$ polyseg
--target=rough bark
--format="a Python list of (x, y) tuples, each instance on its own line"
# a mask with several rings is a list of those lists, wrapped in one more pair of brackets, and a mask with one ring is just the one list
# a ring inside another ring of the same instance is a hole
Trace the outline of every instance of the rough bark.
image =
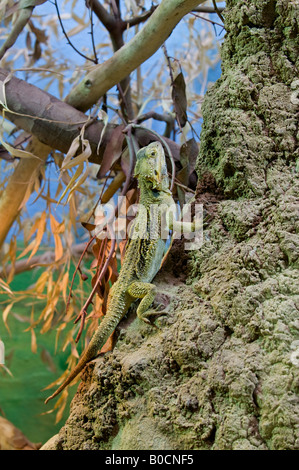
[(170, 297), (169, 314), (160, 319), (160, 332), (143, 324), (131, 314), (118, 328), (119, 336), (114, 351), (95, 361), (87, 367), (72, 405), (68, 422), (45, 447), (53, 449), (252, 449), (299, 449), (299, 417), (298, 400), (299, 374), (298, 307), (299, 303), (298, 168), (296, 170), (298, 124), (296, 86), (295, 80), (298, 72), (298, 32), (295, 3), (287, 0), (228, 0), (225, 15), (227, 32), (222, 52), (222, 76), (207, 94), (204, 103), (204, 122), (198, 166), (199, 181), (196, 201), (204, 203), (211, 220), (204, 234), (204, 244), (200, 251), (187, 256), (182, 243), (175, 243), (166, 266), (155, 280), (159, 290)]

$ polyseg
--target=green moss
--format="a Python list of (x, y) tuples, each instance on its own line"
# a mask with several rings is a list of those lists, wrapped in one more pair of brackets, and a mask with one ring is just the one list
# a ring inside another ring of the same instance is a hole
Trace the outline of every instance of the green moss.
[(279, 7), (284, 2), (275, 2), (268, 0), (248, 3), (232, 1), (228, 2), (228, 10), (225, 16), (227, 32), (222, 51), (223, 67), (224, 73), (213, 88), (207, 93), (203, 108), (204, 123), (201, 136), (202, 140), (197, 168), (200, 179), (205, 172), (210, 171), (228, 198), (260, 196), (268, 189), (265, 182), (265, 171), (267, 162), (279, 157), (294, 159), (294, 152), (296, 144), (296, 104), (292, 102), (292, 84), (297, 75), (295, 64), (291, 59), (298, 48), (298, 36), (294, 38), (294, 12), (290, 6), (287, 10), (288, 14), (278, 15)]

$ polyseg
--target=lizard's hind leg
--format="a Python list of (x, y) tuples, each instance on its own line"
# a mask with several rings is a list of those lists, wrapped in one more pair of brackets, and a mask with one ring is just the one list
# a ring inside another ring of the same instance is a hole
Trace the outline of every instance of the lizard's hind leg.
[(155, 298), (156, 294), (156, 287), (154, 284), (137, 281), (131, 284), (128, 289), (129, 295), (135, 299), (142, 299), (137, 309), (137, 314), (138, 318), (139, 318), (147, 323), (152, 324), (149, 319), (149, 317), (160, 315), (163, 312), (158, 312), (152, 309), (149, 309)]

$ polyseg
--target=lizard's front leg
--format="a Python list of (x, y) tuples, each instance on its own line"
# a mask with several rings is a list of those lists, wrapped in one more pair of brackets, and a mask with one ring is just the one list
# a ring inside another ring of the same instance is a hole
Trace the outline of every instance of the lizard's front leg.
[(142, 299), (137, 309), (137, 314), (138, 318), (139, 318), (147, 323), (151, 324), (149, 317), (155, 315), (159, 315), (163, 312), (158, 312), (154, 310), (150, 310), (149, 308), (153, 302), (155, 298), (156, 294), (156, 287), (154, 284), (142, 282), (140, 281), (136, 281), (131, 284), (128, 289), (129, 295), (135, 299)]
[(173, 211), (173, 209), (171, 209), (166, 215), (167, 225), (169, 229), (175, 231), (173, 232), (186, 233), (190, 233), (199, 231), (202, 227), (202, 220), (195, 217), (192, 222), (177, 220)]

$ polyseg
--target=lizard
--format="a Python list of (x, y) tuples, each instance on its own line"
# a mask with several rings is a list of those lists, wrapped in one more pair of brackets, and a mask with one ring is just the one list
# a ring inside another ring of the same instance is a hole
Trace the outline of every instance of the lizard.
[(156, 288), (152, 281), (159, 270), (166, 251), (166, 239), (161, 236), (161, 224), (166, 224), (166, 232), (172, 229), (178, 230), (183, 226), (174, 224), (184, 224), (188, 231), (195, 231), (194, 223), (186, 227), (187, 222), (175, 221), (173, 215), (170, 216), (167, 210), (176, 206), (169, 187), (169, 181), (164, 150), (162, 144), (156, 141), (137, 151), (134, 175), (137, 179), (140, 192), (137, 214), (130, 228), (123, 262), (117, 279), (112, 286), (108, 295), (106, 313), (77, 364), (65, 380), (52, 395), (47, 398), (45, 403), (57, 396), (66, 386), (70, 384), (83, 369), (88, 362), (95, 358), (98, 352), (106, 342), (128, 310), (132, 303), (139, 299), (141, 300), (136, 311), (137, 317), (150, 324), (150, 316), (157, 313), (149, 309), (155, 298)]

